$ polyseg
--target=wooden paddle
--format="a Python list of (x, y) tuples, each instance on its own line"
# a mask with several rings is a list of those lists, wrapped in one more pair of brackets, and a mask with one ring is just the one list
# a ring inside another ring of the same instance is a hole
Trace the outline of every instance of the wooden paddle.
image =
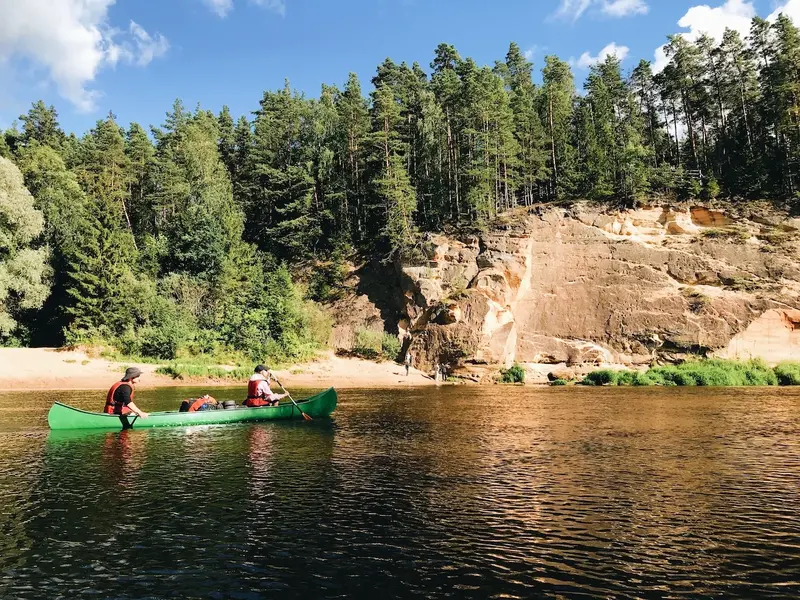
[(303, 411), (292, 397), (289, 392), (282, 383), (276, 376), (275, 381), (279, 384), (294, 405), (300, 412), (303, 417), (305, 421), (313, 421), (312, 417)]

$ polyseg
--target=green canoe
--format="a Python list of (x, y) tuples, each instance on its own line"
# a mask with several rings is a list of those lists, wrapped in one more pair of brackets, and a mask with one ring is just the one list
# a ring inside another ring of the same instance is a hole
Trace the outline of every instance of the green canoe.
[[(56, 402), (48, 413), (48, 424), (52, 430), (71, 430), (82, 429), (105, 430), (117, 430), (131, 427), (140, 428), (169, 427), (295, 419), (302, 418), (299, 410), (291, 403), (284, 403), (274, 407), (247, 408), (243, 407), (226, 410), (221, 409), (189, 413), (173, 412), (153, 412), (143, 419), (132, 415), (125, 417), (81, 410)], [(299, 407), (313, 418), (327, 417), (334, 411), (337, 404), (337, 393), (333, 387), (323, 392), (305, 400), (298, 402)]]

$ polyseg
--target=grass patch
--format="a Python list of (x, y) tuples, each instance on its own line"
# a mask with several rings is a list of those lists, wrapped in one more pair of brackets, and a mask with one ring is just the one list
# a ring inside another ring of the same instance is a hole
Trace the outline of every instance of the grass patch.
[(77, 362), (77, 360), (73, 359), (65, 359), (63, 362), (71, 364), (73, 364)]
[(750, 234), (739, 229), (726, 229), (713, 228), (704, 230), (701, 234), (704, 238), (729, 241), (735, 243), (745, 243), (751, 238)]
[(685, 386), (730, 387), (791, 385), (800, 385), (800, 364), (786, 363), (771, 368), (761, 360), (752, 360), (744, 362), (728, 360), (701, 360), (666, 366), (652, 367), (647, 372), (600, 370), (589, 373), (580, 384), (590, 386)]
[(182, 380), (189, 379), (208, 379), (231, 380), (246, 380), (251, 376), (252, 372), (251, 368), (244, 367), (224, 368), (226, 367), (194, 364), (176, 363), (172, 363), (159, 367), (155, 372), (160, 375), (163, 375)]
[(90, 360), (86, 359), (85, 359), (81, 361), (81, 365), (84, 366), (88, 365), (90, 362)]
[(750, 278), (738, 276), (731, 277), (725, 277), (721, 279), (726, 288), (735, 291), (753, 291), (759, 288), (757, 283)]
[(691, 312), (698, 313), (712, 301), (709, 297), (701, 293), (692, 287), (682, 289), (682, 294), (687, 299)]
[(556, 387), (565, 386), (569, 385), (569, 382), (563, 379), (557, 379), (550, 382), (550, 386)]

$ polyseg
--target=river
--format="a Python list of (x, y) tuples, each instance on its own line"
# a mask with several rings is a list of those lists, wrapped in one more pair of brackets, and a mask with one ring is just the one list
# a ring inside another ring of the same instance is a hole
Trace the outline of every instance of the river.
[[(798, 598), (800, 584), (800, 391), (781, 389), (536, 389), (497, 386), (407, 390), (343, 391), (333, 420), (59, 435), (46, 430), (46, 413), (54, 398), (90, 410), (104, 403), (99, 392), (0, 393), (0, 598), (320, 598), (743, 597)], [(145, 409), (171, 409), (198, 390), (169, 388), (139, 392), (136, 402)], [(242, 388), (212, 390), (218, 399), (239, 398)]]

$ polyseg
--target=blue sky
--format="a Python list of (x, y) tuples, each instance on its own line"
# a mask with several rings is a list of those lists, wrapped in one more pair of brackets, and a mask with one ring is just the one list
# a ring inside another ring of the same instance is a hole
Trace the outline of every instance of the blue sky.
[(503, 57), (511, 40), (530, 52), (538, 71), (546, 53), (573, 60), (579, 86), (589, 65), (605, 48), (624, 57), (624, 66), (630, 70), (640, 58), (650, 59), (667, 34), (682, 31), (695, 36), (701, 29), (719, 35), (725, 25), (743, 28), (754, 13), (766, 17), (779, 8), (800, 19), (800, 0), (707, 0), (705, 4), (697, 0), (515, 0), (349, 0), (341, 3), (328, 0), (57, 0), (0, 0), (0, 127), (7, 127), (39, 97), (56, 106), (64, 129), (82, 134), (111, 109), (122, 123), (159, 124), (175, 98), (180, 97), (189, 108), (199, 103), (217, 112), (226, 103), (235, 115), (253, 112), (264, 90), (281, 87), (285, 78), (308, 95), (317, 95), (321, 83), (342, 84), (350, 71), (358, 73), (366, 90), (377, 65), (388, 56), (396, 61), (419, 62), (427, 70), (434, 49), (440, 41), (454, 44), (461, 54), (486, 65)]

